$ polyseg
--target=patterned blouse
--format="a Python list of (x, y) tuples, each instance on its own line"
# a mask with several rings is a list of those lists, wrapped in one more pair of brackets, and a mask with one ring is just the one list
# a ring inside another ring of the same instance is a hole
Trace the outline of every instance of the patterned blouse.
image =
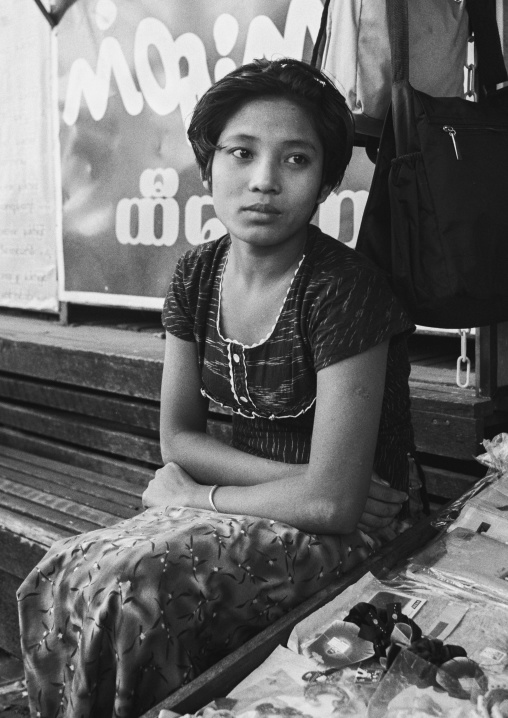
[(162, 320), (167, 331), (182, 339), (196, 342), (203, 395), (233, 411), (233, 446), (245, 452), (274, 460), (292, 463), (307, 463), (309, 459), (316, 393), (316, 375), (319, 370), (390, 339), (387, 374), (376, 456), (376, 471), (395, 487), (403, 487), (408, 479), (400, 474), (406, 470), (407, 454), (412, 448), (408, 385), (409, 367), (404, 338), (414, 327), (397, 302), (381, 274), (360, 255), (311, 225), (302, 260), (296, 271), (275, 324), (267, 337), (254, 345), (245, 345), (223, 335), (220, 324), (221, 283), (230, 245), (229, 235), (189, 251), (178, 262), (164, 305)]

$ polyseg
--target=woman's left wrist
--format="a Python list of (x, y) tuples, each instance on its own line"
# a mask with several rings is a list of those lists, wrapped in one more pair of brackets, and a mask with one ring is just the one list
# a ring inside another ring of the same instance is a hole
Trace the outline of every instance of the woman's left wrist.
[(203, 509), (212, 509), (209, 500), (209, 496), (211, 487), (210, 486), (198, 484), (196, 483), (195, 487), (191, 493), (189, 497), (189, 501), (188, 506), (192, 508)]

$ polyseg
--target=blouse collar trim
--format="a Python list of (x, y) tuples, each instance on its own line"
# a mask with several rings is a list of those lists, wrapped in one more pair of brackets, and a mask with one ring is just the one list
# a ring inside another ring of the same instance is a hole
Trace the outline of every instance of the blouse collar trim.
[(272, 336), (278, 324), (297, 275), (302, 265), (307, 254), (309, 238), (312, 233), (310, 226), (302, 256), (294, 272), (274, 323), (264, 338), (258, 342), (251, 344), (245, 344), (235, 339), (229, 338), (224, 336), (221, 331), (220, 324), (222, 296), (222, 289), (224, 273), (227, 265), (231, 246), (231, 241), (228, 235), (228, 243), (220, 270), (220, 275), (218, 291), (218, 305), (216, 319), (216, 330), (221, 340), (228, 344), (235, 344), (245, 349), (252, 349), (260, 346), (266, 343)]

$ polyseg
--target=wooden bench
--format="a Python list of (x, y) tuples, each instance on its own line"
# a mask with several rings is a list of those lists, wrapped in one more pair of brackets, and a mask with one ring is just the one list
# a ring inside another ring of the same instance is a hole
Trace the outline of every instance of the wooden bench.
[[(161, 461), (159, 445), (159, 405), (164, 346), (161, 330), (137, 331), (100, 326), (64, 326), (55, 321), (0, 314), (0, 539), (0, 580), (6, 588), (0, 595), (0, 609), (10, 617), (0, 629), (0, 647), (19, 654), (15, 589), (47, 548), (57, 538), (125, 518), (139, 510), (141, 493)], [(426, 462), (430, 493), (445, 499), (459, 496), (476, 478), (474, 471), (457, 469), (445, 461), (466, 462), (479, 451), (492, 402), (437, 381), (416, 364), (411, 387), (417, 444)], [(207, 427), (210, 433), (227, 441), (231, 432), (231, 416), (213, 406)], [(476, 475), (483, 474), (479, 466)]]
[[(0, 647), (19, 656), (19, 635), (15, 592), (22, 580), (56, 539), (110, 525), (133, 515), (141, 509), (141, 494), (161, 461), (159, 442), (159, 406), (164, 344), (160, 331), (139, 332), (92, 326), (65, 326), (42, 320), (3, 316), (0, 320), (0, 582), (3, 589), (0, 593)], [(210, 416), (209, 431), (219, 436), (227, 435), (231, 417), (217, 413)]]
[(132, 467), (129, 479), (92, 471), (5, 446), (0, 446), (0, 581), (2, 588), (0, 595), (0, 646), (14, 655), (20, 655), (17, 609), (15, 593), (22, 580), (56, 540), (78, 533), (112, 525), (141, 511), (141, 495), (152, 472), (142, 468)]

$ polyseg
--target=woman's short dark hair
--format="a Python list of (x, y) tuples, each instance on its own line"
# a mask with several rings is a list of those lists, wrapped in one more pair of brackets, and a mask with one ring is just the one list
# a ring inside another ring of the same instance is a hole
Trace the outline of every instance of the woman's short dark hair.
[(203, 179), (211, 182), (212, 162), (219, 138), (228, 120), (244, 105), (251, 100), (267, 97), (288, 98), (309, 111), (314, 127), (323, 146), (323, 169), (322, 186), (329, 185), (333, 190), (339, 186), (352, 153), (354, 133), (354, 121), (342, 95), (327, 77), (317, 69), (303, 62), (289, 57), (275, 60), (259, 59), (238, 68), (218, 81), (200, 98), (194, 110), (188, 131), (188, 135)]

